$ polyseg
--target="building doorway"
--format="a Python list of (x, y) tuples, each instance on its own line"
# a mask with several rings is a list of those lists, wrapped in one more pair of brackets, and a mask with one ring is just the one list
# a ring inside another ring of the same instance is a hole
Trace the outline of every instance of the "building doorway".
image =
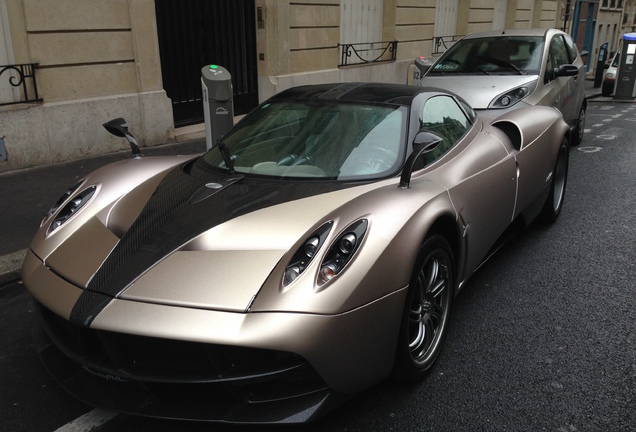
[(201, 87), (201, 68), (206, 65), (215, 64), (225, 67), (231, 74), (232, 78), (234, 109), (235, 114), (243, 114), (248, 112), (258, 104), (258, 93), (255, 8), (254, 0), (155, 0), (160, 55), (163, 85), (168, 97), (172, 100), (174, 121), (176, 127), (203, 122), (203, 107)]

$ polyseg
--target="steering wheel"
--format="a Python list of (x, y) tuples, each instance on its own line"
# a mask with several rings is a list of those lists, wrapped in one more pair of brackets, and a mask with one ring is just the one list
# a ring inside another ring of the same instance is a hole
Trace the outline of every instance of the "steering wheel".
[(375, 169), (379, 172), (387, 170), (393, 167), (398, 156), (395, 152), (385, 147), (375, 146), (371, 147), (367, 150), (367, 154), (369, 155), (367, 163), (370, 167)]

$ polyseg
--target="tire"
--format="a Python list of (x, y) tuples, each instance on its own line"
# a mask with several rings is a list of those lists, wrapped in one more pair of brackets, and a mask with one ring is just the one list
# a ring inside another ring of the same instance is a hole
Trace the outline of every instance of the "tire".
[(394, 376), (402, 381), (415, 381), (423, 377), (435, 362), (442, 348), (448, 329), (448, 324), (455, 284), (455, 266), (453, 254), (448, 241), (440, 235), (435, 234), (426, 238), (421, 247), (412, 275), (403, 313), (397, 348)]
[(564, 138), (561, 144), (553, 172), (553, 176), (548, 197), (540, 214), (540, 218), (543, 222), (552, 223), (558, 219), (562, 208), (565, 195), (565, 190), (567, 182), (569, 159), (569, 148), (567, 140)]
[(571, 146), (578, 146), (582, 142), (584, 133), (586, 118), (586, 105), (585, 100), (580, 109), (578, 116), (576, 125), (572, 132), (571, 141)]

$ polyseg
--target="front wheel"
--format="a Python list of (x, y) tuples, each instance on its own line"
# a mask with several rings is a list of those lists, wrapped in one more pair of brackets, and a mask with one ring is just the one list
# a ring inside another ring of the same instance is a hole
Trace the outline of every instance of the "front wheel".
[(556, 221), (562, 209), (567, 181), (569, 158), (569, 148), (567, 140), (564, 138), (561, 144), (555, 166), (549, 195), (540, 215), (540, 219), (545, 222), (551, 223)]
[(404, 309), (398, 343), (394, 373), (397, 378), (407, 381), (414, 381), (421, 378), (434, 363), (440, 353), (447, 331), (452, 299), (454, 294), (455, 268), (453, 253), (447, 240), (440, 235), (435, 234), (426, 238), (422, 245), (414, 268)]

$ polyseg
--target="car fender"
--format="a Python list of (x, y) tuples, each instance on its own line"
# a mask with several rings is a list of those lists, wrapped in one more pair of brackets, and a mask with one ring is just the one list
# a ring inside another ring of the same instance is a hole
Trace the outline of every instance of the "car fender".
[[(149, 196), (159, 182), (171, 168), (192, 158), (192, 154), (187, 156), (151, 157), (136, 159), (129, 159), (110, 164), (96, 170), (86, 176), (74, 195), (68, 198), (66, 203), (75, 195), (92, 186), (97, 186), (96, 192), (89, 202), (60, 227), (54, 231), (47, 232), (50, 224), (58, 212), (44, 218), (30, 245), (31, 250), (41, 259), (45, 260), (72, 235), (96, 215), (107, 225), (109, 209), (122, 197), (143, 183), (148, 182), (149, 187), (145, 189)], [(144, 200), (138, 203), (143, 206)]]

